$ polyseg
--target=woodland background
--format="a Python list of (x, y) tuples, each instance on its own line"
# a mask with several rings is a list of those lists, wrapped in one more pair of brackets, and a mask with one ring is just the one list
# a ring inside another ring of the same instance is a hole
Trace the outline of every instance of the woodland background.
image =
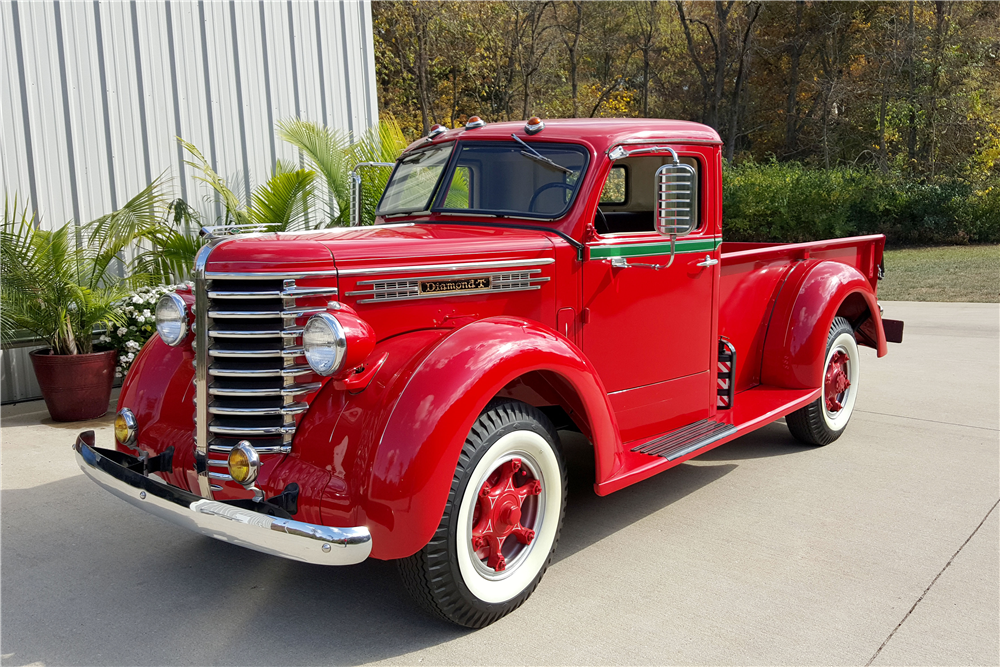
[[(741, 237), (773, 240), (882, 230), (896, 243), (1000, 241), (1000, 3), (932, 1), (876, 2), (699, 2), (662, 0), (621, 2), (541, 1), (439, 2), (373, 2), (380, 111), (395, 117), (409, 137), (421, 136), (436, 122), (452, 127), (477, 114), (490, 121), (546, 117), (653, 117), (695, 120), (716, 128), (725, 142), (727, 163), (726, 216), (730, 231)], [(824, 221), (794, 213), (801, 206), (811, 207)]]

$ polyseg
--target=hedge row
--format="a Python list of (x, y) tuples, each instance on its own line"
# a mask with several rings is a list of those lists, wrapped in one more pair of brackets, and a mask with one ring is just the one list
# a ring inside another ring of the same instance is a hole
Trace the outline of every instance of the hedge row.
[(1000, 243), (1000, 180), (980, 187), (955, 179), (925, 183), (909, 181), (896, 174), (845, 168), (825, 170), (811, 169), (795, 163), (748, 163), (725, 167), (723, 186), (723, 208), (725, 236), (730, 241), (795, 242), (877, 233), (885, 234), (890, 245)]

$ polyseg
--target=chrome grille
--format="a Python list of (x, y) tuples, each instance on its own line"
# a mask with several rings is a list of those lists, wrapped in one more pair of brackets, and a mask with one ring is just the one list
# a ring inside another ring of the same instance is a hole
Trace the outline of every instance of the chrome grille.
[(206, 347), (197, 358), (205, 364), (205, 409), (196, 411), (206, 426), (197, 433), (206, 440), (199, 449), (207, 453), (208, 476), (215, 491), (220, 489), (219, 482), (232, 480), (226, 471), (228, 453), (240, 440), (247, 440), (263, 456), (290, 452), (298, 420), (308, 409), (310, 400), (322, 386), (321, 378), (313, 373), (305, 361), (301, 344), (302, 327), (310, 315), (326, 310), (326, 303), (337, 294), (335, 273), (283, 274), (216, 274), (206, 272), (203, 289), (196, 295), (205, 314), (205, 334), (197, 336), (197, 343)]

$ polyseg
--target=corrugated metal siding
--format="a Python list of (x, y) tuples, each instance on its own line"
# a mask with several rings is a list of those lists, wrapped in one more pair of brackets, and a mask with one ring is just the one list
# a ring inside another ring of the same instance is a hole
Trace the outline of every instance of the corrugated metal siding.
[[(347, 0), (224, 2), (68, 2), (16, 0), (0, 3), (0, 65), (2, 144), (0, 166), (6, 195), (34, 206), (41, 225), (51, 229), (69, 220), (88, 221), (113, 210), (165, 171), (172, 178), (173, 191), (213, 221), (222, 215), (219, 206), (204, 200), (205, 186), (196, 182), (174, 137), (180, 136), (198, 146), (215, 169), (241, 194), (268, 177), (275, 159), (298, 161), (297, 152), (272, 134), (275, 120), (299, 117), (347, 130), (361, 132), (378, 120), (370, 3)], [(0, 391), (4, 403), (40, 396), (24, 349), (12, 349), (2, 352)]]

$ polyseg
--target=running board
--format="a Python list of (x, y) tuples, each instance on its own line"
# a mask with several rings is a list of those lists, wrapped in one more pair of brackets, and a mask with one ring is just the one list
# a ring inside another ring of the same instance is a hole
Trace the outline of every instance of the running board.
[(736, 432), (737, 427), (731, 424), (726, 424), (709, 420), (701, 420), (633, 448), (631, 451), (664, 458), (670, 461), (677, 459), (726, 437)]
[[(619, 467), (593, 485), (597, 494), (604, 496), (648, 478), (660, 472), (681, 464), (693, 456), (701, 454), (774, 421), (779, 418), (810, 403), (821, 395), (821, 389), (790, 389), (763, 385), (738, 393), (733, 409), (717, 412), (714, 420), (704, 420), (666, 434), (651, 436), (648, 441), (630, 442), (631, 448), (618, 452), (621, 456)], [(696, 427), (707, 429), (699, 436), (691, 431)]]

